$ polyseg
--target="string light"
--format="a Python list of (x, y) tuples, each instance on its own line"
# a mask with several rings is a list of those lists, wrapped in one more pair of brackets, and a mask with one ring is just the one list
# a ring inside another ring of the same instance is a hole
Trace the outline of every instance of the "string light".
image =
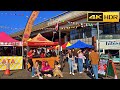
[[(74, 22), (66, 21), (68, 24), (78, 25), (76, 26), (71, 26), (63, 28), (60, 29), (73, 29), (79, 27), (86, 27), (87, 26), (94, 27), (92, 26), (97, 24), (87, 23), (82, 23)], [(12, 13), (0, 13), (0, 14), (4, 15), (3, 14), (8, 15), (12, 15), (16, 16), (14, 15), (20, 16), (24, 16), (27, 18), (29, 18), (29, 16), (26, 16), (24, 14), (20, 14)], [(23, 29), (21, 28), (12, 28), (8, 27), (0, 26), (0, 28), (10, 29), (14, 30), (19, 29)], [(50, 21), (54, 21), (56, 19), (49, 19)], [(64, 22), (62, 23), (66, 22), (63, 20), (59, 21), (60, 22)], [(37, 17), (37, 19), (41, 19), (42, 17)], [(51, 28), (44, 28), (45, 29), (53, 29)], [(46, 19), (46, 18), (42, 18), (44, 19)], [(43, 31), (43, 27), (42, 29)], [(50, 26), (50, 25), (49, 24), (49, 26)]]
[(4, 26), (0, 26), (1, 29), (9, 29), (13, 30), (20, 29), (22, 30), (24, 28), (15, 28)]

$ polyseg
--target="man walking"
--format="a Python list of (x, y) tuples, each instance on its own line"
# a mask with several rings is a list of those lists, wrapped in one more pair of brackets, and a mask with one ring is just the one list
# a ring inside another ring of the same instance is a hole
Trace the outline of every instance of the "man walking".
[(96, 79), (98, 79), (98, 66), (99, 58), (99, 54), (96, 52), (95, 51), (93, 48), (89, 56), (89, 60), (91, 60), (91, 62), (94, 74)]

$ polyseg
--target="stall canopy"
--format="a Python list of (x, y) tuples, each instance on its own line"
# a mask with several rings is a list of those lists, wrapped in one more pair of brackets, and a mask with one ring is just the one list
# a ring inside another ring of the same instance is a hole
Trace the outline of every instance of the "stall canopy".
[(79, 40), (77, 42), (66, 48), (69, 48), (67, 49), (78, 48), (93, 48), (93, 46), (85, 43)]
[(70, 42), (66, 42), (66, 43), (62, 45), (62, 49), (65, 49), (69, 46), (71, 46)]
[[(72, 45), (68, 42), (66, 42), (66, 43), (62, 45), (62, 49), (66, 49), (69, 45), (70, 46)], [(57, 45), (57, 46), (50, 47), (49, 50), (56, 49), (54, 50), (58, 50), (60, 46), (61, 45)]]
[(44, 37), (39, 33), (39, 34), (30, 40), (28, 42), (28, 46), (53, 46), (58, 45), (58, 42), (53, 42), (49, 40)]
[(16, 45), (21, 46), (22, 44), (22, 42), (14, 39), (4, 32), (0, 32), (0, 46), (9, 46), (13, 45), (11, 46)]

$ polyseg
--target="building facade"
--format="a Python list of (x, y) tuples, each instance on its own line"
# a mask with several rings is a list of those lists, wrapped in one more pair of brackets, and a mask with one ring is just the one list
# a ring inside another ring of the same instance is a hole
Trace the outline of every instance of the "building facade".
[[(78, 40), (80, 40), (86, 43), (93, 45), (98, 49), (97, 30), (97, 28), (96, 23), (93, 23), (93, 26), (88, 26), (84, 27), (78, 26), (77, 28), (71, 29), (72, 28), (68, 29), (61, 29), (63, 28), (71, 26), (74, 26), (74, 24), (67, 23), (69, 22), (67, 21), (72, 22), (83, 23), (87, 23), (87, 11), (70, 11), (72, 12), (68, 12), (59, 16), (54, 19), (56, 20), (50, 21), (46, 24), (45, 25), (41, 24), (40, 23), (40, 28), (39, 25), (35, 27), (34, 25), (33, 29), (34, 29), (32, 33), (33, 36), (37, 34), (37, 33), (41, 33), (44, 36), (49, 39), (52, 39), (53, 35), (53, 30), (48, 30), (44, 29), (46, 27), (51, 28), (54, 28), (55, 23), (60, 20), (64, 20), (64, 22), (59, 23), (59, 26), (62, 34), (61, 41), (62, 39), (62, 43), (64, 43), (68, 41), (69, 41), (73, 44), (74, 43)], [(119, 56), (120, 55), (120, 51), (119, 44), (110, 44), (112, 45), (105, 44), (109, 42), (110, 43), (120, 43), (117, 41), (120, 41), (120, 23), (99, 23), (100, 33), (100, 49), (102, 52), (103, 53), (108, 53), (109, 50), (112, 54), (113, 52), (115, 53), (119, 52)], [(59, 36), (58, 38), (59, 33), (57, 31), (54, 36), (54, 41), (58, 41)], [(41, 27), (43, 26), (41, 25), (45, 26), (45, 27)], [(41, 28), (43, 28), (42, 31)], [(15, 35), (16, 34), (12, 35), (15, 36)], [(47, 25), (49, 26), (46, 26)]]

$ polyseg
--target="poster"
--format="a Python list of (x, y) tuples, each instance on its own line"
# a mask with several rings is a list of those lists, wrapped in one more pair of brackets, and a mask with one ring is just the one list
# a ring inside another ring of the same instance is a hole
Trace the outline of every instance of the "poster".
[(9, 58), (10, 66), (10, 70), (13, 70), (22, 69), (23, 61), (23, 57), (21, 56), (0, 56), (0, 70), (6, 70), (6, 63)]
[(106, 76), (104, 75), (106, 75), (107, 65), (108, 60), (101, 60), (99, 61), (98, 70), (98, 74)]

